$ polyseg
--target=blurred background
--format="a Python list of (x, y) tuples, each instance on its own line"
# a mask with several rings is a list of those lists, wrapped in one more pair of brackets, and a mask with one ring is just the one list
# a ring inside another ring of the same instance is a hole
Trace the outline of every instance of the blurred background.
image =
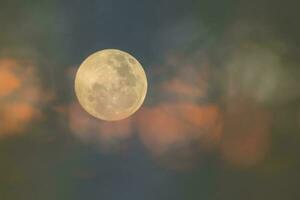
[[(300, 67), (300, 50), (299, 5), (298, 1), (260, 0), (226, 0), (222, 1), (212, 0), (126, 0), (71, 0), (34, 1), (0, 0), (0, 200), (80, 200), (84, 199), (137, 200), (195, 199), (216, 200), (295, 200), (300, 199), (299, 183), (300, 173)], [(149, 87), (146, 99), (140, 110), (128, 119), (117, 122), (103, 122), (88, 115), (78, 104), (74, 94), (74, 74), (81, 63), (90, 53), (107, 48), (115, 48), (129, 52), (141, 62), (147, 74)]]

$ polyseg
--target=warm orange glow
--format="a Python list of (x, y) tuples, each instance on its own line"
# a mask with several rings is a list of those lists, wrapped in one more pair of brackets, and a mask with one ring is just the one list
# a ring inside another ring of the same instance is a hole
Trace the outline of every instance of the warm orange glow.
[(195, 104), (183, 103), (176, 103), (172, 104), (163, 104), (149, 108), (144, 108), (138, 117), (138, 128), (140, 136), (143, 142), (153, 153), (158, 154), (164, 153), (166, 151), (173, 145), (186, 145), (192, 140), (199, 141), (196, 143), (205, 143), (209, 146), (218, 143), (221, 135), (222, 127), (221, 115), (219, 109), (215, 105), (201, 106)]
[(250, 167), (255, 165), (262, 161), (266, 155), (268, 149), (269, 143), (269, 137), (271, 125), (271, 115), (267, 110), (248, 100), (242, 99), (235, 99), (237, 100), (232, 100), (231, 104), (227, 108), (225, 115), (225, 129), (223, 140), (222, 138), (221, 152), (225, 161), (230, 164), (235, 166), (246, 167)]
[(30, 121), (37, 118), (41, 116), (41, 113), (35, 108), (31, 105), (26, 103), (13, 103), (5, 106), (1, 109), (0, 108), (1, 114), (1, 124), (0, 129), (2, 134), (4, 133), (11, 134), (20, 133)]
[(0, 102), (1, 100), (0, 109), (0, 137), (11, 135), (19, 134), (25, 131), (29, 124), (34, 120), (40, 119), (42, 115), (40, 108), (41, 108), (41, 105), (47, 102), (53, 98), (53, 94), (43, 89), (41, 85), (38, 77), (36, 71), (36, 67), (27, 63), (13, 59), (0, 59)]
[(12, 70), (14, 70), (9, 66), (5, 66), (6, 62), (0, 62), (0, 97), (10, 95), (15, 90), (19, 88), (21, 84), (21, 80), (16, 76)]

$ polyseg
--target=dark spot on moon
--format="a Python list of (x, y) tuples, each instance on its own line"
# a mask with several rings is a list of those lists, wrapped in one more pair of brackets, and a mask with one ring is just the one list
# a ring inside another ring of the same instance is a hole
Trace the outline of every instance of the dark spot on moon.
[(117, 61), (121, 63), (125, 61), (126, 61), (125, 56), (121, 54), (117, 54), (115, 55), (114, 56), (114, 57)]
[(108, 104), (108, 102), (110, 102), (109, 96), (109, 92), (106, 87), (98, 83), (95, 83), (92, 87), (91, 94), (93, 98), (96, 102), (97, 103), (96, 110), (96, 111), (100, 113), (104, 110), (105, 110)]
[(93, 84), (92, 88), (93, 90), (97, 90), (101, 88), (101, 85), (97, 83)]
[(89, 101), (94, 101), (96, 99), (91, 95), (89, 95), (88, 98)]
[(98, 83), (94, 83), (96, 84), (93, 84), (92, 88), (93, 92), (97, 91), (101, 91), (100, 92), (104, 90), (107, 90), (104, 86)]
[(120, 67), (117, 67), (116, 69), (119, 75), (123, 78), (124, 78), (122, 82), (122, 84), (125, 84), (129, 86), (135, 86), (136, 84), (136, 78), (132, 72), (131, 71), (129, 64), (125, 61), (126, 62), (121, 63)]
[(129, 63), (123, 62), (121, 64), (120, 62), (120, 67), (116, 67), (116, 69), (120, 76), (126, 76), (129, 72), (130, 74), (130, 66), (127, 64)]
[(126, 85), (130, 87), (134, 87), (136, 84), (136, 79), (133, 75), (129, 75), (129, 77), (127, 78), (123, 78), (125, 79), (121, 80), (121, 84), (124, 85)]
[(128, 60), (130, 63), (131, 64), (136, 64), (136, 62), (133, 58), (129, 58)]
[(136, 99), (136, 94), (132, 91), (129, 92), (124, 94), (122, 94), (122, 99), (121, 97), (122, 101), (120, 103), (120, 107), (123, 108), (128, 108), (134, 105), (135, 102), (137, 98)]
[(110, 59), (107, 61), (109, 65), (113, 65), (115, 63)]

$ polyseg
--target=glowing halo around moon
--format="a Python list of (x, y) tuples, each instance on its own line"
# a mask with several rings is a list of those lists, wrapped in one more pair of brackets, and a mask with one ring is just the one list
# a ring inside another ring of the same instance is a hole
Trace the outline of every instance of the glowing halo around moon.
[(76, 74), (75, 81), (75, 92), (80, 104), (88, 113), (97, 118), (108, 121), (122, 120), (130, 116), (138, 110), (144, 101), (147, 91), (147, 78), (142, 66), (135, 58), (126, 52), (114, 49), (104, 49), (106, 50), (99, 51), (86, 58), (80, 66)]

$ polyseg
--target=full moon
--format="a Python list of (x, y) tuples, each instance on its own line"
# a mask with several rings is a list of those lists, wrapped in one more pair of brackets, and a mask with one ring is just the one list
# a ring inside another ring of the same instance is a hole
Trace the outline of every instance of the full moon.
[(75, 92), (80, 104), (88, 113), (97, 118), (108, 121), (122, 120), (130, 116), (138, 110), (144, 101), (147, 91), (147, 78), (141, 64), (132, 56), (128, 53), (114, 49), (106, 49), (95, 53), (86, 58), (80, 66), (76, 74), (75, 81)]

